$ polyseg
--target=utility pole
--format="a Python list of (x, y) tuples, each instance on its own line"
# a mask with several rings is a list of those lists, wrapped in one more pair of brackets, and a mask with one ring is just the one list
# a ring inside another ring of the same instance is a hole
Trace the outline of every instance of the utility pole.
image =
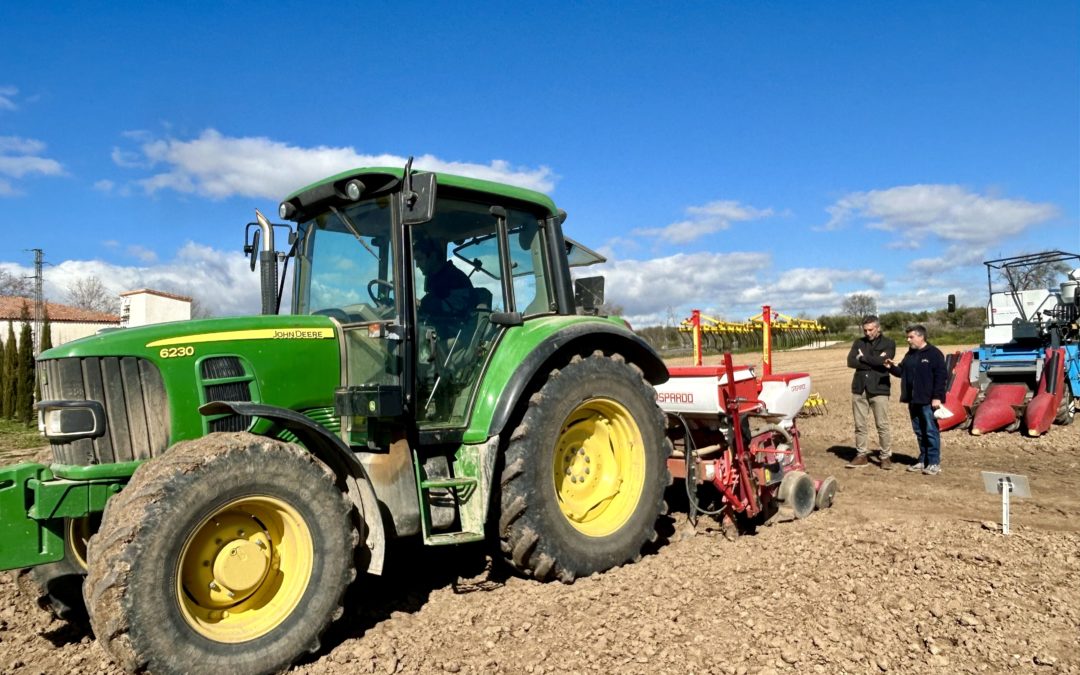
[(40, 343), (40, 336), (43, 328), (44, 314), (43, 281), (43, 275), (42, 271), (43, 263), (43, 250), (39, 248), (29, 249), (34, 252), (34, 287), (33, 334), (32, 351), (36, 356)]

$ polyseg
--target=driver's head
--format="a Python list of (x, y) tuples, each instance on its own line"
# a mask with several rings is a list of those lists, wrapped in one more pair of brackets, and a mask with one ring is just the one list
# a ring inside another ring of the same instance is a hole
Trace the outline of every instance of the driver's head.
[(446, 260), (445, 255), (445, 248), (437, 241), (427, 236), (422, 235), (418, 235), (414, 242), (414, 254), (418, 267), (426, 274), (435, 269)]

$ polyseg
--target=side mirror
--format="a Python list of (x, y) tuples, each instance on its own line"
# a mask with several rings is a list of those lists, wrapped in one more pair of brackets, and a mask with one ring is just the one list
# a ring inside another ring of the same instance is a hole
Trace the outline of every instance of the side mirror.
[(251, 243), (245, 243), (243, 250), (245, 254), (249, 256), (249, 264), (251, 272), (254, 272), (259, 255), (259, 249), (261, 230), (257, 228), (257, 223), (249, 223), (245, 235), (245, 239), (250, 234), (253, 227), (256, 228), (251, 236)]
[(580, 278), (576, 280), (574, 285), (575, 293), (575, 301), (578, 307), (582, 308), (586, 313), (593, 314), (597, 313), (599, 306), (604, 303), (604, 293), (605, 281), (603, 276), (593, 276)]
[(947, 300), (947, 313), (954, 313), (956, 310), (956, 302), (954, 294), (949, 294)]
[(403, 194), (404, 211), (402, 220), (405, 225), (416, 225), (428, 222), (433, 219), (436, 196), (436, 175), (432, 173), (422, 173), (414, 176), (409, 174), (406, 168), (406, 179)]

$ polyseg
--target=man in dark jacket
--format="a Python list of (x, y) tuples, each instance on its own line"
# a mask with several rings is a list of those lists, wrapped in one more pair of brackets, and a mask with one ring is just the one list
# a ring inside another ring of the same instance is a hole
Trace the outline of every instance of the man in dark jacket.
[(864, 336), (854, 341), (847, 359), (848, 367), (855, 369), (851, 390), (857, 455), (846, 465), (850, 468), (866, 466), (869, 462), (869, 450), (867, 441), (869, 415), (873, 414), (880, 445), (880, 465), (882, 469), (891, 469), (891, 438), (888, 416), (888, 406), (890, 391), (890, 379), (884, 361), (895, 357), (895, 342), (882, 334), (879, 317), (871, 315), (863, 318), (862, 325)]
[[(424, 295), (419, 302), (418, 315), (421, 320), (437, 326), (443, 331), (455, 331), (468, 321), (470, 312), (473, 308), (473, 286), (467, 275), (447, 258), (445, 245), (431, 238), (418, 235), (414, 247), (414, 255), (418, 269), (424, 278)], [(446, 338), (455, 337), (452, 333), (440, 336)]]
[(925, 326), (914, 325), (905, 329), (909, 350), (900, 363), (896, 364), (890, 359), (885, 362), (890, 372), (901, 378), (901, 402), (907, 403), (912, 424), (919, 448), (919, 460), (907, 471), (920, 471), (928, 475), (940, 474), (940, 434), (935, 411), (941, 407), (946, 394), (947, 373), (945, 357), (939, 349), (927, 342)]

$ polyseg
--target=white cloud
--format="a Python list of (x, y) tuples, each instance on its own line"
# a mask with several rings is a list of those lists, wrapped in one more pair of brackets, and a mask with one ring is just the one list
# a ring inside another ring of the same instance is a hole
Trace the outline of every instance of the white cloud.
[(52, 176), (64, 175), (63, 166), (57, 161), (40, 155), (46, 150), (46, 145), (39, 140), (12, 136), (0, 136), (0, 196), (10, 196), (20, 194), (20, 190), (8, 179), (13, 178), (18, 179), (31, 174)]
[[(143, 140), (137, 152), (113, 149), (113, 161), (124, 168), (161, 167), (161, 171), (138, 181), (147, 194), (165, 190), (196, 194), (216, 199), (238, 196), (278, 199), (301, 186), (349, 169), (366, 166), (404, 166), (407, 158), (390, 154), (363, 154), (351, 147), (300, 147), (263, 137), (229, 137), (210, 128), (190, 141), (173, 138)], [(497, 181), (546, 192), (553, 190), (556, 177), (548, 167), (531, 167), (515, 166), (503, 160), (493, 160), (486, 164), (443, 160), (431, 155), (415, 157), (413, 168), (444, 172)], [(136, 139), (143, 139), (142, 131), (128, 135)]]
[(606, 278), (605, 295), (608, 303), (622, 307), (629, 321), (636, 326), (656, 325), (669, 321), (672, 314), (678, 320), (688, 317), (692, 309), (700, 309), (709, 316), (732, 321), (741, 321), (760, 312), (762, 305), (769, 304), (777, 311), (791, 316), (803, 312), (815, 316), (837, 311), (846, 295), (854, 291), (879, 296), (887, 283), (883, 274), (870, 269), (797, 268), (775, 269), (770, 254), (762, 252), (713, 253), (700, 252), (644, 260), (614, 259), (603, 265), (583, 270), (582, 275), (603, 274)]
[(149, 168), (153, 164), (146, 160), (145, 156), (139, 152), (126, 150), (115, 146), (110, 153), (111, 158), (115, 164), (123, 168)]
[(681, 253), (670, 256), (645, 260), (623, 259), (610, 261), (600, 266), (583, 270), (583, 275), (603, 274), (606, 278), (605, 295), (609, 303), (621, 306), (630, 321), (636, 325), (648, 325), (664, 322), (669, 307), (682, 317), (688, 309), (713, 303), (716, 298), (736, 298), (750, 281), (771, 264), (771, 257), (768, 253), (750, 252), (716, 253), (699, 252), (689, 254)]
[(730, 200), (720, 200), (707, 203), (701, 206), (691, 206), (686, 209), (687, 218), (660, 228), (643, 228), (634, 230), (634, 234), (660, 238), (675, 243), (687, 243), (707, 235), (729, 228), (732, 222), (755, 220), (773, 215), (772, 209), (759, 209)]
[(913, 248), (916, 242), (924, 241), (930, 236), (967, 245), (983, 246), (1019, 233), (1032, 226), (1055, 217), (1059, 210), (1052, 204), (1031, 202), (1019, 199), (1006, 199), (977, 194), (957, 185), (921, 184), (848, 194), (828, 208), (830, 219), (823, 229), (836, 229), (852, 221), (863, 221), (868, 228), (899, 233), (901, 237), (895, 248)]
[(94, 189), (105, 193), (109, 193), (115, 188), (115, 183), (111, 180), (105, 179), (96, 181), (93, 185)]
[(7, 154), (37, 154), (43, 152), (46, 147), (44, 143), (38, 140), (12, 136), (0, 137), (0, 153)]
[(11, 86), (0, 86), (0, 110), (15, 111), (18, 107), (14, 100), (16, 95), (18, 94), (18, 88)]
[(126, 249), (127, 254), (145, 263), (151, 263), (157, 261), (157, 255), (154, 251), (139, 245), (129, 245)]
[(946, 250), (943, 256), (915, 259), (909, 263), (909, 269), (916, 273), (930, 277), (935, 276), (943, 272), (957, 267), (981, 264), (986, 258), (986, 249), (982, 247), (976, 247), (961, 245), (951, 245)]
[[(76, 280), (91, 276), (97, 276), (110, 292), (117, 294), (125, 291), (148, 288), (190, 296), (197, 299), (216, 316), (252, 314), (260, 312), (260, 291), (258, 274), (250, 271), (247, 258), (240, 252), (226, 252), (189, 242), (180, 249), (172, 261), (154, 265), (121, 265), (95, 260), (69, 260), (44, 268), (44, 293), (49, 300), (64, 303), (67, 296), (67, 290)], [(28, 267), (12, 263), (0, 263), (2, 267), (14, 274), (30, 275), (33, 271)], [(126, 249), (129, 253), (147, 250), (133, 246)], [(288, 296), (282, 306), (288, 307)]]

